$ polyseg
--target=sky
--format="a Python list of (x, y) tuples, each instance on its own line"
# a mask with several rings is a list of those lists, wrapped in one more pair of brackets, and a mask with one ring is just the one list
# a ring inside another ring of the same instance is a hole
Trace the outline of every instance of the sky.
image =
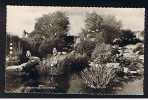
[(109, 8), (91, 7), (62, 7), (44, 6), (7, 6), (7, 20), (6, 31), (14, 35), (22, 36), (24, 30), (28, 31), (26, 32), (31, 32), (34, 30), (34, 26), (38, 18), (42, 17), (45, 14), (54, 13), (52, 12), (60, 11), (65, 12), (69, 18), (70, 24), (70, 29), (69, 33), (76, 35), (81, 32), (82, 28), (86, 27), (84, 22), (86, 17), (87, 12), (88, 13), (90, 13), (95, 12), (100, 15), (108, 15), (106, 16), (112, 15), (116, 17), (116, 19), (121, 21), (122, 23), (122, 29), (130, 29), (133, 31), (140, 31), (144, 30), (144, 15), (145, 9), (143, 8)]

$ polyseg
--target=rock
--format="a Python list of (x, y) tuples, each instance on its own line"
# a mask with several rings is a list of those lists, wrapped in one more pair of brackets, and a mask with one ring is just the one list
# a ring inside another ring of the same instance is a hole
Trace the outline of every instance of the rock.
[(144, 55), (140, 55), (139, 58), (141, 60), (144, 62)]
[(128, 73), (128, 68), (124, 67), (123, 67), (123, 71), (124, 73)]
[(11, 71), (21, 71), (22, 70), (24, 66), (26, 66), (27, 63), (24, 63), (20, 65), (8, 66), (6, 69), (6, 70)]
[(124, 76), (124, 79), (128, 79), (128, 77), (126, 76)]
[(129, 71), (130, 74), (137, 74), (139, 72), (135, 71)]
[(40, 58), (38, 57), (33, 56), (28, 59), (32, 62), (40, 62)]

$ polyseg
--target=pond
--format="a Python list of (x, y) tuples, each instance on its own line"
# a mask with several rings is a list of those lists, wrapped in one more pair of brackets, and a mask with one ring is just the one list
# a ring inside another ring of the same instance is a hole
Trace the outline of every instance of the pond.
[[(62, 84), (60, 88), (65, 91), (61, 91), (60, 89), (57, 89), (58, 94), (59, 92), (63, 93), (72, 94), (89, 94), (106, 95), (113, 95), (111, 94), (116, 95), (143, 95), (143, 82), (144, 78), (143, 77), (139, 78), (132, 79), (127, 81), (123, 81), (121, 86), (116, 86), (113, 90), (111, 86), (111, 89), (99, 90), (92, 89), (87, 87), (86, 86), (83, 82), (82, 79), (78, 78), (71, 79), (68, 81), (66, 81), (64, 77), (61, 79), (58, 78), (58, 82), (59, 84), (59, 80), (61, 83), (62, 81), (61, 85)], [(20, 92), (21, 84), (15, 84), (16, 86), (13, 85), (13, 86), (9, 86), (9, 92), (11, 92), (11, 89), (17, 88), (15, 89), (19, 92)], [(43, 84), (43, 81), (42, 83), (45, 87), (49, 86), (47, 79), (46, 82), (45, 81), (44, 79), (44, 83), (47, 83), (48, 84)], [(44, 93), (46, 93), (50, 94), (49, 90), (46, 89), (45, 91), (44, 89)], [(19, 83), (18, 81), (17, 83)], [(56, 93), (55, 91), (54, 93)], [(11, 83), (9, 82), (11, 84), (12, 82)]]
[(116, 93), (118, 95), (143, 95), (144, 94), (143, 91), (143, 84), (144, 78), (139, 78), (141, 79), (136, 79), (123, 84), (122, 89), (121, 90), (117, 90)]
[(119, 86), (114, 88), (115, 89), (107, 89), (103, 91), (93, 89), (87, 88), (85, 86), (82, 81), (83, 80), (78, 79), (74, 80), (71, 80), (70, 87), (67, 93), (74, 94), (80, 94), (78, 93), (83, 94), (83, 93), (86, 94), (84, 93), (95, 94), (99, 94), (97, 95), (101, 94), (99, 95), (103, 94), (108, 95), (114, 94), (112, 95), (141, 95), (145, 94), (143, 92), (143, 82), (144, 78), (138, 78), (131, 80), (121, 83), (123, 84)]

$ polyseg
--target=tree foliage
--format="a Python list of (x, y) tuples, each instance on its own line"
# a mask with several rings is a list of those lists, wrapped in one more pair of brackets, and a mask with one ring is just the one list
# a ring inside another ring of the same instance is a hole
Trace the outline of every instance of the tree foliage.
[(140, 41), (140, 40), (136, 38), (137, 37), (133, 34), (135, 33), (130, 30), (122, 30), (119, 37), (120, 41), (120, 44), (118, 45), (123, 46), (130, 44), (135, 44), (142, 41)]
[(95, 13), (91, 13), (86, 16), (85, 24), (86, 22), (85, 27), (85, 28), (83, 32), (81, 33), (85, 35), (82, 35), (90, 38), (96, 38), (96, 42), (98, 40), (102, 40), (97, 42), (103, 42), (111, 44), (115, 38), (117, 38), (119, 34), (121, 25), (121, 22), (116, 20), (117, 19), (113, 16), (102, 16)]
[(65, 44), (66, 44), (63, 38), (65, 37), (61, 37), (61, 38), (54, 39), (51, 41), (46, 40), (42, 41), (38, 49), (38, 50), (42, 57), (43, 55), (44, 57), (47, 56), (48, 53), (52, 53), (53, 48), (55, 48), (59, 51), (62, 51), (63, 49), (64, 46), (65, 48)]
[(59, 38), (59, 37), (67, 32), (69, 27), (68, 28), (69, 22), (68, 18), (65, 14), (65, 13), (60, 12), (56, 12), (51, 14), (45, 15), (44, 15), (40, 18), (39, 18), (35, 24), (34, 30), (30, 35), (30, 37), (34, 37), (33, 38), (41, 40), (46, 39), (50, 41), (51, 40), (54, 38)]
[(65, 42), (64, 43), (64, 38), (63, 38), (67, 33), (69, 29), (69, 22), (68, 18), (65, 14), (65, 13), (60, 12), (56, 12), (54, 13), (42, 16), (43, 17), (39, 18), (35, 24), (34, 31), (29, 34), (29, 36), (31, 39), (33, 47), (35, 47), (38, 52), (38, 53), (42, 54), (42, 53), (46, 55), (47, 53), (51, 53), (51, 50), (48, 49), (53, 49), (51, 48), (55, 47), (59, 49), (60, 47), (60, 51), (63, 47)]

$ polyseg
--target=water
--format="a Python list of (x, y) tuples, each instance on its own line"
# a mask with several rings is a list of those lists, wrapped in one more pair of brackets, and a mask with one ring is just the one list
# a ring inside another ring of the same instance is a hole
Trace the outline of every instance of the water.
[(80, 93), (81, 94), (85, 93), (101, 95), (101, 94), (108, 95), (112, 95), (110, 94), (117, 95), (141, 95), (145, 94), (143, 92), (143, 82), (144, 78), (135, 78), (137, 79), (130, 80), (126, 82), (123, 82), (123, 84), (117, 87), (114, 88), (116, 89), (112, 89), (112, 87), (109, 89), (100, 90), (88, 88), (88, 87), (86, 88), (82, 81), (83, 80), (78, 79), (74, 80), (71, 80), (70, 87), (67, 93), (78, 94)]
[(144, 94), (143, 91), (143, 78), (139, 79), (136, 79), (132, 81), (130, 81), (126, 83), (124, 83), (121, 90), (118, 90), (116, 91), (117, 95), (143, 95)]

